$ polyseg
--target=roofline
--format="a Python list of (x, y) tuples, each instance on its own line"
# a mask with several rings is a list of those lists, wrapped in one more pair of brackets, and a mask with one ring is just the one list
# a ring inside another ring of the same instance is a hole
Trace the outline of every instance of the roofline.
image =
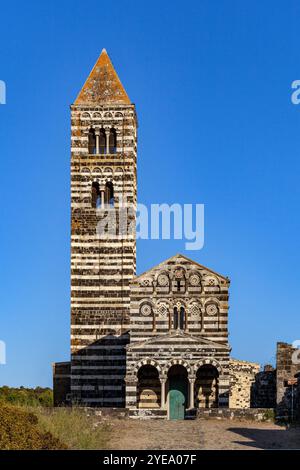
[(166, 259), (157, 265), (156, 265), (152, 267), (135, 277), (129, 282), (132, 283), (136, 280), (145, 275), (145, 274), (153, 269), (157, 268), (163, 264), (164, 264), (170, 260), (179, 256), (180, 256), (202, 268), (207, 270), (213, 274), (218, 276), (225, 280), (230, 282), (230, 280), (228, 277), (221, 274), (203, 265), (202, 265), (196, 261), (180, 253), (177, 253), (177, 254), (170, 257)]
[(163, 334), (158, 334), (144, 340), (134, 342), (130, 342), (126, 347), (126, 349), (132, 349), (136, 347), (139, 347), (144, 344), (150, 344), (158, 340), (163, 340), (168, 337), (172, 337), (182, 336), (187, 337), (193, 340), (198, 343), (201, 343), (201, 341), (205, 344), (209, 344), (217, 349), (226, 348), (230, 353), (232, 349), (228, 342), (224, 343), (223, 342), (217, 343), (219, 342), (209, 340), (202, 336), (195, 336), (191, 334), (184, 332), (179, 333), (177, 332), (173, 332), (171, 333), (170, 332)]
[[(104, 48), (103, 48), (94, 65), (88, 76), (76, 97), (75, 101), (71, 104), (73, 105), (77, 105), (76, 102), (78, 99), (82, 91), (85, 87), (93, 72), (97, 65), (100, 58), (103, 53), (107, 55), (108, 58), (111, 63), (113, 69), (116, 75), (118, 80), (119, 80), (120, 84), (124, 91), (129, 101), (130, 102), (126, 104), (132, 104), (128, 94), (120, 79), (120, 78), (108, 53), (106, 49)], [(87, 106), (90, 103), (88, 102), (86, 104)], [(81, 103), (82, 105), (86, 105), (84, 104), (86, 103)]]

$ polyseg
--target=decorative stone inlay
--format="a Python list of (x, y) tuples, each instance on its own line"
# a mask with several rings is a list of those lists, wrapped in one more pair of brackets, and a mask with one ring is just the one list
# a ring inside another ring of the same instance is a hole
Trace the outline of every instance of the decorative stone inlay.
[(143, 304), (140, 309), (140, 313), (144, 316), (148, 316), (151, 315), (152, 311), (152, 308), (150, 304)]
[(201, 315), (201, 311), (199, 305), (198, 305), (195, 303), (194, 303), (189, 307), (189, 311), (191, 315), (191, 316), (195, 317), (199, 317)]
[(199, 286), (201, 282), (201, 280), (198, 274), (192, 274), (189, 279), (190, 285), (194, 287)]
[(218, 308), (216, 304), (208, 304), (206, 307), (206, 313), (211, 316), (216, 315), (218, 312)]
[(169, 309), (168, 305), (165, 303), (160, 303), (157, 308), (157, 311), (160, 316), (165, 317), (168, 315)]
[(147, 317), (152, 314), (152, 308), (150, 304), (143, 304), (142, 306), (141, 304), (140, 311), (141, 315), (144, 315), (142, 316)]
[(157, 279), (158, 284), (159, 286), (164, 287), (168, 285), (169, 283), (169, 276), (168, 278), (167, 274), (160, 274)]
[(206, 280), (208, 286), (218, 286), (218, 282), (217, 279), (211, 276), (209, 277), (207, 277)]
[(175, 278), (178, 279), (182, 279), (184, 275), (184, 273), (182, 269), (176, 269), (175, 272)]

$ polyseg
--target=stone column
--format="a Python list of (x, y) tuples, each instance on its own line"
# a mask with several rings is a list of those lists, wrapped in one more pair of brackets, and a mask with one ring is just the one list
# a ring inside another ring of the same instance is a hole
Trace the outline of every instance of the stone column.
[(101, 208), (103, 209), (105, 205), (104, 196), (105, 198), (105, 192), (104, 190), (100, 190), (101, 198)]
[(100, 135), (100, 131), (98, 130), (95, 131), (96, 147), (96, 153), (98, 156), (99, 152), (99, 145)]
[(110, 153), (109, 148), (109, 141), (110, 133), (110, 129), (105, 128), (107, 129), (105, 129), (106, 141), (106, 154), (109, 154)]
[(194, 388), (195, 378), (193, 377), (194, 378), (189, 378), (189, 409), (194, 408)]
[(165, 391), (166, 379), (164, 378), (162, 379), (161, 380), (161, 409), (165, 409), (165, 404), (166, 406), (165, 399)]
[(187, 332), (188, 332), (189, 328), (189, 310), (185, 308), (184, 309), (184, 331)]

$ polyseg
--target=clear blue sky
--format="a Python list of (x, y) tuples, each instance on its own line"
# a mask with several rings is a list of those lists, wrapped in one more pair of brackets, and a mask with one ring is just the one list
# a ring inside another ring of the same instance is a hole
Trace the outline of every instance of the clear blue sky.
[(1, 267), (0, 271), (1, 301), (0, 338), (7, 343), (7, 366), (0, 366), (0, 384), (34, 386), (51, 384), (51, 362), (69, 359), (69, 236), (70, 198), (69, 194), (70, 124), (69, 108), (103, 47), (107, 50), (132, 101), (136, 103), (139, 122), (138, 199), (145, 203), (204, 203), (206, 208), (205, 247), (199, 252), (184, 252), (184, 241), (139, 241), (137, 250), (138, 272), (142, 272), (179, 251), (231, 278), (230, 339), (233, 357), (265, 363), (274, 360), (276, 341), (292, 341), (300, 337), (299, 300), (299, 191), (300, 107), (291, 103), (291, 82), (300, 78), (299, 42), (300, 4), (296, 1), (224, 0), (180, 1), (56, 1), (31, 1), (2, 2), (0, 37), (0, 79), (7, 83), (7, 105), (0, 106), (1, 204)]

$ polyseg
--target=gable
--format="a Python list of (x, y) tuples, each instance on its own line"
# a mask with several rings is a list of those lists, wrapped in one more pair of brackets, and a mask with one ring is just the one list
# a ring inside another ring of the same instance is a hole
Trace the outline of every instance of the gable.
[(177, 268), (181, 268), (187, 271), (197, 271), (203, 276), (208, 276), (210, 275), (215, 278), (221, 283), (228, 286), (230, 282), (229, 278), (218, 273), (209, 268), (204, 266), (193, 260), (181, 254), (178, 254), (172, 257), (171, 257), (145, 272), (139, 275), (132, 279), (131, 284), (139, 283), (141, 281), (150, 277), (154, 278), (158, 276), (158, 274), (164, 271), (172, 271)]

